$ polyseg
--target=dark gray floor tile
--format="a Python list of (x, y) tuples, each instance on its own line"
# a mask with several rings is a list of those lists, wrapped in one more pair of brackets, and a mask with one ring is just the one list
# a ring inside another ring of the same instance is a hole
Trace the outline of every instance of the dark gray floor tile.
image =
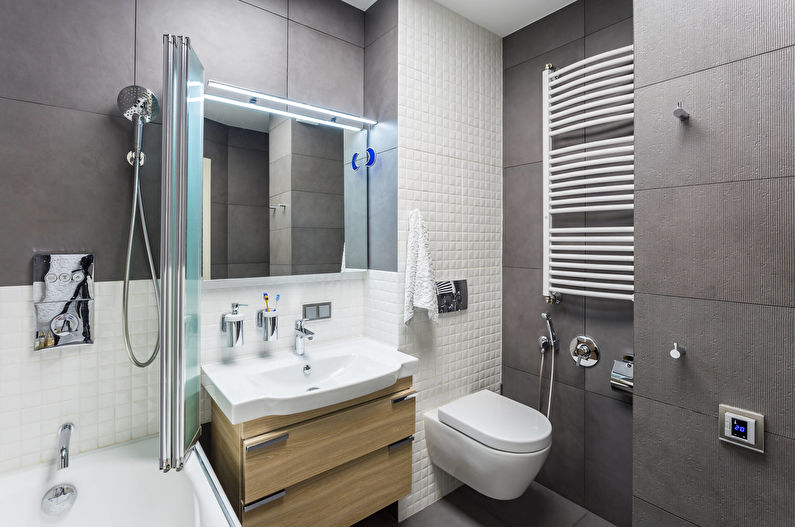
[[(503, 363), (508, 366), (538, 375), (541, 356), (538, 344), (538, 337), (547, 334), (546, 324), (541, 317), (541, 312), (549, 312), (560, 343), (560, 350), (556, 356), (555, 379), (570, 385), (582, 388), (584, 384), (584, 368), (578, 367), (569, 356), (568, 345), (571, 340), (584, 332), (584, 298), (568, 295), (564, 301), (556, 305), (546, 304), (539, 293), (541, 288), (541, 270), (503, 267)], [(546, 360), (544, 376), (548, 378), (550, 370), (550, 361)]]
[(667, 79), (795, 44), (795, 3), (784, 0), (761, 2), (751, 2), (739, 6), (731, 2), (714, 2), (698, 3), (687, 0), (674, 0), (667, 2), (636, 2), (634, 16), (636, 28), (635, 34), (636, 86), (644, 86)]
[(667, 189), (636, 191), (635, 202), (635, 290), (639, 292), (734, 301), (747, 301), (795, 307), (795, 253), (795, 244), (791, 244), (791, 226), (795, 211), (795, 203), (790, 198), (795, 192), (795, 178), (781, 178)]
[(503, 265), (512, 267), (541, 268), (543, 264), (542, 223), (539, 216), (542, 204), (542, 163), (535, 163), (504, 169), (503, 176)]
[(365, 12), (340, 0), (328, 0), (321, 2), (314, 0), (289, 0), (289, 19), (349, 42), (360, 47), (364, 47), (364, 24)]
[(208, 0), (138, 0), (136, 44), (136, 82), (160, 93), (162, 81), (162, 35), (167, 33), (190, 36), (192, 46), (204, 67), (206, 80), (217, 80), (281, 96), (287, 95), (287, 22), (285, 18), (243, 2)]
[(396, 26), (364, 50), (364, 116), (378, 121), (377, 125), (373, 126), (368, 137), (369, 145), (378, 152), (392, 148), (397, 146), (397, 101), (398, 79), (397, 75), (398, 39), (398, 31)]
[[(132, 140), (132, 124), (122, 118), (9, 100), (0, 100), (0, 157), (3, 161), (2, 177), (4, 190), (0, 195), (0, 216), (6, 235), (0, 255), (0, 285), (31, 284), (31, 256), (34, 251), (93, 252), (97, 262), (96, 279), (102, 281), (122, 279), (125, 246), (132, 202), (132, 169), (125, 159)], [(142, 173), (142, 186), (153, 246), (157, 254), (159, 243), (159, 205), (159, 181), (159, 126), (149, 125), (144, 131), (145, 151), (151, 156)], [(135, 245), (134, 276), (148, 277), (143, 244), (138, 233)]]
[(368, 268), (377, 270), (397, 271), (397, 152), (396, 148), (379, 154), (374, 165), (368, 168)]
[(133, 83), (134, 3), (128, 0), (90, 0), (79, 2), (55, 3), (44, 0), (21, 1), (2, 1), (0, 24), (0, 66), (3, 72), (3, 81), (0, 85), (0, 96), (120, 116), (115, 100), (120, 89)]
[(288, 74), (289, 98), (308, 103), (358, 115), (362, 115), (363, 105), (363, 72), (364, 52), (363, 48), (340, 40), (296, 23), (290, 21), (289, 30), (289, 55)]
[[(546, 487), (534, 482), (523, 495), (514, 500), (503, 501), (482, 497), (485, 502), (485, 506), (490, 513), (499, 519), (508, 527), (567, 527), (575, 525), (588, 511)], [(469, 489), (472, 494), (476, 493)]]
[[(764, 414), (766, 430), (795, 439), (795, 419), (792, 412), (795, 396), (791, 388), (795, 383), (795, 360), (785, 346), (769, 346), (760, 354), (757, 335), (764, 334), (769, 342), (795, 342), (795, 309), (728, 302), (689, 299), (641, 294), (636, 296), (637, 321), (636, 328), (636, 389), (641, 395), (670, 404), (717, 416), (719, 402), (747, 408)], [(668, 355), (675, 339), (687, 352), (679, 361)], [(754, 321), (754, 331), (748, 332), (750, 321)]]
[(400, 523), (400, 527), (428, 527), (442, 525), (461, 527), (507, 527), (486, 510), (479, 494), (466, 487), (461, 487), (430, 506), (417, 513)]
[[(633, 21), (631, 17), (587, 35), (584, 40), (585, 44), (585, 56), (590, 57), (608, 51), (633, 44)], [(612, 2), (615, 0), (600, 0), (600, 2)]]
[(579, 0), (503, 38), (503, 68), (509, 68), (569, 43), (584, 36), (584, 0)]
[(364, 34), (364, 45), (368, 46), (390, 30), (397, 27), (398, 19), (398, 0), (378, 0), (369, 8), (365, 11)]
[(507, 167), (542, 161), (542, 138), (541, 115), (542, 96), (541, 85), (542, 72), (546, 63), (551, 63), (560, 68), (583, 58), (583, 41), (580, 39), (543, 54), (514, 67), (505, 70), (503, 76), (503, 164)]
[(593, 338), (599, 346), (600, 358), (597, 364), (585, 370), (585, 390), (630, 403), (632, 397), (624, 392), (614, 390), (609, 386), (610, 374), (615, 360), (621, 360), (625, 354), (634, 354), (633, 302), (621, 300), (594, 298), (585, 298), (585, 334)]
[(585, 505), (590, 511), (607, 520), (620, 527), (630, 527), (632, 523), (632, 405), (597, 394), (585, 392), (585, 427), (584, 442), (586, 446), (585, 459)]
[(658, 507), (634, 496), (633, 501), (633, 525), (636, 527), (695, 527), (695, 524), (689, 522), (681, 518), (677, 517)]
[(268, 188), (269, 160), (267, 151), (247, 149), (230, 146), (228, 150), (228, 192), (229, 204), (260, 206), (268, 206), (269, 201)]
[(574, 525), (574, 527), (614, 527), (615, 525), (591, 512), (587, 512), (585, 516)]
[(588, 35), (592, 34), (626, 19), (631, 18), (633, 14), (633, 4), (632, 0), (585, 0), (584, 11), (585, 34)]
[[(636, 188), (641, 189), (789, 176), (795, 175), (795, 151), (790, 142), (795, 133), (795, 92), (792, 88), (792, 80), (795, 76), (795, 47), (785, 49), (661, 83), (636, 91)], [(692, 116), (686, 123), (681, 123), (671, 115), (678, 100)]]

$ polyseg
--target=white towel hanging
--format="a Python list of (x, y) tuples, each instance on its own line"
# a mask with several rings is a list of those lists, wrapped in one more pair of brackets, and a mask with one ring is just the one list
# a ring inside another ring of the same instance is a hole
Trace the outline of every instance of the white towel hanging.
[(410, 212), (409, 219), (405, 284), (404, 323), (408, 324), (414, 315), (414, 308), (426, 308), (430, 321), (438, 322), (438, 307), (433, 264), (431, 257), (427, 227), (419, 210), (415, 209)]

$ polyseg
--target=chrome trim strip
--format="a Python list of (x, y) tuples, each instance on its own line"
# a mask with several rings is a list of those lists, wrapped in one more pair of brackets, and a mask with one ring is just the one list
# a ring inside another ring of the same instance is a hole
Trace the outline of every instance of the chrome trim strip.
[(412, 393), (404, 396), (393, 399), (391, 400), (392, 404), (396, 404), (407, 400), (415, 399), (417, 395), (416, 393)]
[(413, 435), (388, 445), (388, 449), (390, 452), (395, 449), (406, 444), (412, 443), (415, 439)]
[(256, 444), (251, 445), (244, 447), (247, 453), (251, 452), (279, 443), (286, 441), (289, 437), (289, 432), (282, 435)]
[(231, 504), (226, 496), (219, 488), (220, 484), (212, 470), (207, 468), (209, 464), (205, 453), (200, 444), (196, 443), (191, 449), (191, 451), (196, 451), (196, 457), (208, 483), (227, 521), (229, 527), (240, 527), (240, 523), (236, 516), (231, 509)]
[(174, 102), (173, 93), (174, 45), (173, 36), (163, 34), (163, 90), (162, 101), (163, 115), (161, 171), (161, 241), (160, 286), (162, 307), (160, 315), (160, 347), (161, 351), (160, 366), (160, 469), (166, 473), (171, 467), (171, 375), (170, 370), (171, 364), (170, 355), (172, 346), (170, 332), (172, 327), (170, 316), (172, 303), (170, 262), (171, 222), (171, 184), (173, 157), (172, 152), (174, 127), (173, 110)]
[(248, 512), (266, 504), (274, 501), (280, 499), (286, 495), (286, 491), (287, 490), (283, 489), (265, 497), (261, 499), (243, 507), (243, 512)]

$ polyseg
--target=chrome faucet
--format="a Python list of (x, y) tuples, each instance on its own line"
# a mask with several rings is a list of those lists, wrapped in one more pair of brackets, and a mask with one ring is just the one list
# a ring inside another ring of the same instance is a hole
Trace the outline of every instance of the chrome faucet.
[(303, 356), (305, 352), (305, 340), (312, 340), (315, 333), (304, 327), (305, 322), (310, 321), (307, 319), (298, 319), (295, 323), (295, 344), (294, 351), (296, 355)]
[(58, 450), (59, 454), (58, 463), (58, 470), (64, 469), (69, 466), (69, 454), (71, 434), (74, 429), (74, 424), (70, 423), (66, 423), (61, 426), (58, 432)]

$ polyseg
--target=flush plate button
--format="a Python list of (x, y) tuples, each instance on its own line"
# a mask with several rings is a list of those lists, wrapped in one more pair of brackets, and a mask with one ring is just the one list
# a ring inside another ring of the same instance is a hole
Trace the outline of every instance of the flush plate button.
[(764, 449), (764, 416), (758, 413), (731, 406), (719, 404), (719, 440), (763, 453)]

